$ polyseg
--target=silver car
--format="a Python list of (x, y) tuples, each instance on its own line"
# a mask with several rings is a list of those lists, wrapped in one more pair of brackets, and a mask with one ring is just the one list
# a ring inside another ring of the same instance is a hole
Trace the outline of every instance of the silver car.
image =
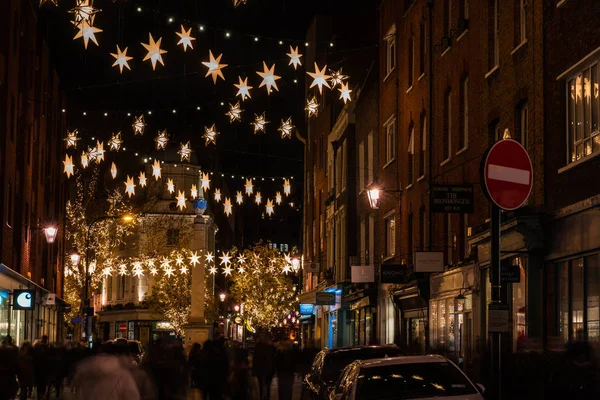
[(440, 399), (483, 400), (482, 394), (484, 390), (483, 386), (473, 384), (465, 374), (453, 363), (444, 357), (437, 355), (407, 356), (379, 359), (356, 361), (346, 367), (335, 388), (330, 394), (330, 400), (405, 400), (418, 399), (423, 400)]

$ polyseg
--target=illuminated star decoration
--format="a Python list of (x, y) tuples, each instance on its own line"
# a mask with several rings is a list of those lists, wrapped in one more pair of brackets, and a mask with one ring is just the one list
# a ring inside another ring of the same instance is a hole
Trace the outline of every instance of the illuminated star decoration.
[(156, 181), (161, 177), (161, 167), (159, 161), (155, 159), (154, 163), (152, 168), (153, 168), (152, 176), (154, 176)]
[(240, 205), (243, 203), (243, 196), (241, 191), (237, 191), (236, 198), (236, 202), (239, 206)]
[(244, 264), (246, 260), (246, 257), (242, 254), (240, 254), (237, 258), (237, 262), (240, 264)]
[(215, 124), (214, 124), (210, 127), (205, 127), (205, 132), (203, 136), (202, 136), (205, 140), (205, 145), (208, 146), (210, 142), (211, 143), (216, 145), (216, 138), (219, 134), (219, 132), (217, 132), (215, 128)]
[(353, 91), (348, 88), (348, 83), (343, 83), (339, 86), (342, 86), (338, 89), (340, 92), (340, 99), (343, 99), (345, 104), (348, 102), (346, 101), (351, 101), (350, 93)]
[(310, 71), (306, 73), (314, 79), (310, 87), (311, 88), (317, 86), (319, 90), (319, 93), (323, 93), (322, 92), (323, 85), (328, 88), (331, 88), (327, 80), (332, 76), (325, 74), (326, 66), (320, 71), (316, 62), (314, 64), (315, 68), (315, 72), (311, 73)]
[(102, 30), (90, 25), (89, 21), (83, 20), (78, 26), (79, 30), (75, 36), (74, 35), (73, 41), (79, 38), (83, 38), (85, 50), (88, 46), (89, 40), (91, 40), (98, 46), (98, 42), (95, 36), (95, 32), (96, 33), (102, 32)]
[(115, 179), (117, 175), (117, 168), (115, 163), (113, 162), (112, 161), (111, 169), (110, 171), (113, 179)]
[(154, 276), (154, 274), (155, 276), (158, 272), (157, 268), (153, 266), (154, 267), (151, 267), (149, 271), (150, 271), (150, 274)]
[(68, 12), (74, 14), (74, 22), (76, 26), (83, 21), (90, 21), (95, 14), (101, 11), (101, 10), (93, 7), (93, 1), (87, 0), (76, 0), (76, 6)]
[(126, 189), (125, 190), (129, 197), (130, 197), (135, 194), (135, 186), (133, 178), (129, 176), (127, 176), (127, 182), (126, 180), (125, 185)]
[(178, 255), (176, 259), (176, 261), (175, 261), (177, 266), (182, 265), (184, 260), (182, 256), (180, 255)]
[(113, 267), (105, 267), (102, 272), (102, 275), (105, 276), (112, 276), (113, 269), (111, 268)]
[(297, 45), (295, 49), (290, 46), (290, 53), (287, 53), (287, 55), (290, 59), (288, 66), (289, 65), (293, 65), (295, 70), (297, 69), (297, 66), (302, 66), (300, 58), (303, 55), (298, 53), (298, 47)]
[(190, 147), (190, 143), (189, 141), (185, 144), (181, 144), (180, 151), (179, 149), (178, 153), (181, 157), (181, 161), (190, 161), (190, 157), (192, 153), (192, 149)]
[(74, 175), (74, 167), (72, 157), (71, 157), (68, 155), (67, 154), (64, 163), (64, 173), (66, 173), (68, 178), (72, 175)]
[(221, 201), (221, 197), (222, 197), (220, 190), (220, 189), (216, 188), (214, 194), (214, 199), (217, 203)]
[(198, 264), (199, 262), (199, 257), (201, 256), (198, 256), (197, 252), (193, 252), (191, 256), (190, 258), (189, 256), (190, 262), (193, 266), (194, 266)]
[(342, 74), (342, 69), (341, 69), (337, 71), (330, 70), (330, 75), (331, 73), (330, 79), (330, 83), (332, 88), (334, 88), (338, 85), (340, 85), (341, 86), (344, 80), (348, 79), (348, 76)]
[(173, 181), (170, 177), (167, 181), (167, 189), (169, 192), (170, 193), (174, 193), (175, 189), (175, 186)]
[(232, 213), (232, 206), (231, 201), (229, 197), (226, 197), (224, 204), (224, 211), (227, 216), (231, 215)]
[(201, 183), (202, 189), (206, 191), (207, 190), (210, 188), (210, 183), (209, 174), (207, 173), (203, 173), (202, 176)]
[(190, 190), (191, 194), (191, 198), (194, 199), (197, 197), (198, 197), (198, 193), (197, 186), (194, 184), (193, 183)]
[(59, 5), (57, 4), (58, 0), (40, 0), (39, 6), (41, 7), (42, 6), (47, 3), (50, 3), (54, 5), (55, 6)]
[(88, 146), (88, 150), (87, 154), (89, 162), (93, 162), (97, 161), (98, 153), (96, 148), (89, 148)]
[(221, 260), (220, 265), (223, 265), (228, 266), (231, 262), (231, 256), (227, 253), (229, 252), (222, 252), (222, 256), (218, 258), (222, 259)]
[(143, 114), (138, 117), (135, 120), (132, 126), (134, 131), (135, 136), (136, 135), (143, 135), (145, 128), (146, 124), (145, 123), (144, 116)]
[(273, 203), (271, 199), (267, 199), (266, 210), (267, 215), (271, 216), (272, 215), (274, 211), (274, 207)]
[(286, 138), (291, 139), (292, 135), (292, 131), (294, 127), (292, 124), (291, 117), (288, 118), (288, 119), (284, 121), (284, 120), (281, 121), (281, 125), (278, 129), (281, 133), (281, 139)]
[(180, 272), (183, 274), (187, 274), (188, 270), (188, 268), (184, 265), (182, 265), (180, 269)]
[(84, 169), (88, 167), (89, 163), (88, 154), (84, 151), (83, 150), (81, 157), (81, 162), (82, 166)]
[(104, 160), (104, 155), (103, 142), (97, 141), (97, 147), (95, 148), (96, 152), (96, 162), (99, 163)]
[(275, 63), (272, 65), (270, 69), (269, 69), (263, 60), (263, 72), (257, 72), (257, 74), (263, 78), (261, 84), (260, 82), (259, 88), (265, 86), (269, 95), (272, 87), (273, 88), (278, 91), (278, 86), (277, 88), (276, 80), (280, 79), (280, 77), (274, 74)]
[(130, 70), (131, 70), (130, 65), (129, 67), (128, 61), (133, 59), (134, 58), (126, 55), (128, 48), (126, 47), (122, 52), (117, 44), (117, 53), (110, 53), (115, 59), (115, 63), (111, 66), (119, 66), (120, 70), (120, 74), (121, 73), (123, 72), (123, 68), (125, 67)]
[(239, 121), (241, 120), (241, 115), (242, 111), (240, 107), (240, 103), (238, 101), (235, 105), (231, 104), (230, 103), (230, 108), (228, 112), (225, 114), (230, 117), (230, 122)]
[(209, 269), (209, 273), (213, 275), (215, 275), (217, 273), (217, 269), (214, 265)]
[(155, 138), (156, 148), (158, 150), (165, 150), (169, 140), (168, 135), (166, 130), (163, 130), (158, 132), (158, 136)]
[(108, 143), (110, 147), (111, 151), (119, 151), (123, 142), (121, 136), (121, 132), (118, 132), (112, 136)]
[(233, 6), (237, 8), (239, 5), (246, 4), (247, 2), (247, 0), (233, 0)]
[(170, 267), (170, 263), (171, 261), (165, 257), (161, 263), (161, 268), (165, 269)]
[(209, 62), (202, 62), (202, 64), (209, 68), (205, 76), (205, 77), (212, 76), (214, 85), (219, 77), (224, 80), (225, 79), (221, 70), (222, 68), (227, 67), (228, 64), (219, 64), (222, 56), (222, 53), (215, 59), (213, 55), (211, 50), (209, 50)]
[(181, 44), (184, 49), (184, 53), (185, 51), (186, 53), (188, 45), (192, 50), (193, 48), (191, 40), (197, 40), (193, 37), (191, 37), (191, 28), (188, 29), (188, 31), (185, 30), (183, 25), (181, 25), (181, 32), (176, 32), (176, 33), (180, 38), (179, 42), (176, 44)]
[(230, 276), (232, 273), (232, 268), (228, 265), (223, 268), (223, 272), (225, 276)]
[(284, 193), (286, 196), (286, 197), (291, 194), (291, 187), (290, 180), (286, 179), (284, 179), (284, 186), (283, 184)]
[(250, 124), (254, 126), (254, 134), (258, 133), (259, 132), (265, 132), (265, 126), (270, 122), (265, 120), (265, 113), (263, 112), (260, 116), (256, 114), (255, 115), (255, 121)]
[(170, 277), (173, 275), (174, 269), (170, 267), (169, 267), (164, 270), (165, 274), (165, 276)]
[(119, 270), (118, 274), (122, 276), (126, 275), (128, 273), (126, 264), (122, 264), (119, 266)]
[(177, 202), (177, 206), (180, 210), (181, 211), (186, 208), (186, 199), (183, 191), (178, 191), (178, 195), (176, 198)]
[(65, 139), (67, 148), (72, 148), (70, 147), (76, 148), (76, 143), (80, 138), (76, 135), (78, 134), (78, 130), (76, 129), (72, 131), (67, 131), (67, 135)]
[(238, 272), (240, 273), (244, 273), (245, 271), (245, 267), (244, 269), (243, 265), (239, 265), (238, 268)]
[(239, 84), (234, 84), (234, 85), (238, 90), (237, 94), (236, 92), (236, 97), (240, 96), (243, 102), (246, 98), (251, 98), (250, 94), (249, 93), (249, 89), (250, 89), (254, 88), (252, 86), (248, 86), (247, 81), (248, 83), (248, 78), (246, 77), (243, 81), (241, 77), (238, 77), (239, 80)]
[(151, 33), (149, 33), (149, 44), (141, 43), (142, 45), (148, 52), (143, 61), (150, 59), (154, 71), (155, 69), (157, 61), (164, 66), (164, 63), (161, 55), (167, 53), (167, 51), (160, 48), (162, 37), (156, 43), (154, 40)]
[(291, 266), (289, 264), (285, 264), (283, 268), (282, 269), (282, 273), (287, 274), (291, 272)]
[(318, 115), (319, 108), (319, 104), (318, 104), (315, 96), (314, 96), (309, 100), (307, 100), (307, 104), (306, 105), (305, 110), (308, 111), (308, 115), (309, 117)]
[(282, 197), (280, 192), (278, 192), (280, 191), (276, 192), (276, 196), (275, 201), (277, 205), (280, 205), (282, 201)]
[(245, 193), (248, 195), (251, 195), (253, 192), (253, 183), (251, 177), (250, 179), (246, 179), (245, 189)]
[(139, 184), (141, 187), (145, 187), (147, 183), (147, 179), (145, 173), (146, 172), (140, 172), (139, 178)]
[(260, 205), (262, 200), (262, 197), (260, 192), (257, 192), (255, 196), (255, 201), (257, 205)]
[(214, 262), (214, 256), (211, 252), (207, 252), (206, 256), (205, 257), (206, 261), (210, 263), (213, 262)]

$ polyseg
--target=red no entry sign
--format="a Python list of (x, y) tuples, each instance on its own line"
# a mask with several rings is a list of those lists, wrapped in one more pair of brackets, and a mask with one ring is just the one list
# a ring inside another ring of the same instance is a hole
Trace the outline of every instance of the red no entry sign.
[(127, 325), (125, 323), (121, 323), (119, 326), (119, 332), (122, 332), (123, 333), (127, 332)]
[(506, 139), (497, 142), (490, 148), (484, 157), (482, 167), (483, 176), (482, 178), (484, 190), (491, 201), (504, 210), (513, 210), (522, 206), (528, 198), (532, 188), (533, 172), (531, 160), (527, 152), (520, 143), (511, 139)]

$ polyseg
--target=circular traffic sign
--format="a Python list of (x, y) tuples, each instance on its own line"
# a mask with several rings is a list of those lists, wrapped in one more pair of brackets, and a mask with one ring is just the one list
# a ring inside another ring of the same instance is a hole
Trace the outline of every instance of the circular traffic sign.
[(531, 160), (527, 152), (519, 142), (511, 139), (505, 139), (495, 143), (487, 152), (483, 158), (482, 169), (482, 178), (484, 191), (490, 200), (499, 207), (505, 210), (514, 210), (520, 207), (525, 203), (531, 192), (533, 183), (533, 170)]
[(125, 323), (121, 323), (119, 326), (119, 332), (124, 333), (127, 331), (127, 325)]

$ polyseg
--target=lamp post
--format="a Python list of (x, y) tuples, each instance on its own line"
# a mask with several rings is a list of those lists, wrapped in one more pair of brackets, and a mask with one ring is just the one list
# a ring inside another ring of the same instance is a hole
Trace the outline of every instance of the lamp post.
[[(90, 282), (89, 265), (89, 247), (90, 235), (95, 224), (101, 221), (112, 219), (115, 220), (120, 219), (125, 223), (130, 223), (134, 220), (134, 216), (128, 213), (120, 216), (101, 216), (92, 221), (87, 227), (85, 242), (85, 272), (83, 300), (83, 311), (86, 312), (89, 307), (90, 303), (88, 294)], [(87, 338), (91, 335), (91, 325), (87, 320), (94, 315), (88, 315), (84, 320), (85, 328), (84, 332)], [(80, 257), (77, 253), (73, 253), (71, 256), (72, 263), (74, 260), (76, 256), (77, 262), (73, 264), (78, 265)]]
[(50, 244), (54, 243), (57, 236), (58, 230), (59, 229), (53, 226), (49, 226), (47, 227), (42, 229), (44, 233), (47, 243)]
[(372, 186), (368, 188), (367, 193), (368, 198), (370, 207), (375, 210), (379, 208), (381, 201), (382, 193), (387, 193), (398, 194), (402, 193), (402, 189), (391, 190), (383, 189), (376, 185), (372, 185)]

